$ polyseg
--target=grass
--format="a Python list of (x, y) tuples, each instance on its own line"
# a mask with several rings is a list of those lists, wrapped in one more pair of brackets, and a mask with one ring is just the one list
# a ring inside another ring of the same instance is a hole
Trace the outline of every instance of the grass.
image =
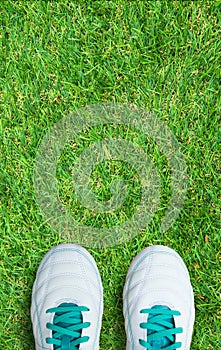
[[(221, 295), (220, 250), (220, 115), (220, 1), (117, 1), (34, 1), (1, 1), (0, 16), (1, 20), (0, 87), (0, 111), (1, 162), (0, 166), (1, 260), (1, 349), (11, 350), (34, 349), (29, 310), (32, 286), (38, 265), (49, 248), (64, 241), (45, 221), (35, 200), (33, 181), (33, 165), (40, 141), (50, 127), (68, 113), (86, 105), (110, 102), (129, 103), (151, 110), (159, 118), (166, 123), (181, 145), (188, 170), (189, 180), (187, 197), (179, 218), (164, 235), (159, 234), (158, 227), (170, 194), (170, 175), (165, 156), (152, 140), (122, 127), (118, 129), (119, 134), (137, 142), (148, 154), (156, 165), (163, 184), (160, 209), (147, 228), (125, 243), (111, 248), (99, 249), (90, 249), (97, 262), (103, 280), (105, 306), (101, 339), (101, 349), (121, 349), (125, 347), (125, 337), (122, 310), (122, 290), (127, 270), (133, 257), (143, 248), (151, 244), (166, 244), (180, 253), (188, 267), (195, 294), (196, 320), (191, 350), (220, 348), (220, 299)], [(113, 136), (116, 131), (111, 125), (108, 130), (87, 130), (66, 147), (59, 161), (57, 174), (61, 199), (79, 219), (97, 227), (112, 225), (135, 212), (141, 191), (139, 178), (133, 168), (124, 164), (109, 162), (98, 164), (92, 175), (92, 187), (100, 200), (110, 198), (110, 181), (118, 176), (123, 177), (128, 181), (131, 197), (114, 217), (98, 215), (93, 218), (81, 207), (74, 206), (72, 185), (70, 181), (70, 168), (79, 153), (92, 141), (97, 140), (106, 132)]]

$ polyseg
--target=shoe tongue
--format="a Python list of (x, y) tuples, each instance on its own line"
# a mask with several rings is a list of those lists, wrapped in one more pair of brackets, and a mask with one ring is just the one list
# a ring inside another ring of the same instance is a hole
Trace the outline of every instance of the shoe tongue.
[[(160, 339), (151, 341), (150, 342), (151, 347), (152, 345), (153, 350), (158, 350), (165, 349), (163, 348), (170, 346), (168, 345), (172, 345), (172, 342), (168, 339), (169, 338), (165, 336)], [(152, 307), (152, 309), (165, 310), (169, 310), (168, 306), (156, 305)], [(164, 320), (171, 323), (174, 323), (174, 320), (172, 316), (167, 316), (169, 317)], [(154, 332), (152, 330), (148, 330), (147, 333), (148, 336)], [(162, 325), (161, 324), (162, 330), (166, 330), (168, 328)], [(156, 317), (156, 314), (155, 315)]]
[(160, 350), (165, 348), (170, 345), (171, 345), (171, 342), (167, 339), (165, 338), (167, 337), (164, 337), (159, 341), (160, 340), (156, 341), (151, 341), (150, 344), (151, 345), (153, 350)]
[[(61, 350), (70, 350), (71, 348), (71, 342), (73, 339), (72, 337), (67, 335), (63, 335), (61, 338), (62, 341)], [(76, 304), (70, 303), (63, 303), (58, 306), (60, 307), (65, 307), (76, 306)], [(70, 326), (70, 325), (64, 322), (61, 322), (57, 324), (57, 325), (64, 328)], [(78, 313), (80, 314), (76, 314), (74, 318), (77, 319), (79, 319), (79, 322), (82, 321), (82, 316), (80, 312)], [(55, 316), (60, 316), (64, 313), (62, 312), (57, 312)], [(55, 345), (54, 348), (54, 350), (60, 349), (60, 347)], [(79, 346), (76, 347), (79, 348)]]
[(62, 337), (62, 348), (60, 349), (65, 350), (70, 350), (71, 341), (71, 337), (66, 335), (65, 335), (63, 336)]

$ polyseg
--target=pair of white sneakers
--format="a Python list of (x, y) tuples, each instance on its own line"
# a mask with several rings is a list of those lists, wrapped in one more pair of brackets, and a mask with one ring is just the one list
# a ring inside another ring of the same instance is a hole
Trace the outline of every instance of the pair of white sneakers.
[[(38, 270), (32, 293), (31, 317), (32, 319), (36, 350), (98, 350), (103, 310), (103, 291), (101, 279), (97, 266), (93, 258), (87, 250), (76, 244), (62, 244), (51, 249), (42, 260)], [(189, 350), (191, 342), (195, 313), (194, 306), (194, 298), (189, 276), (186, 266), (180, 256), (173, 250), (167, 247), (154, 245), (145, 249), (136, 256), (131, 265), (127, 275), (123, 293), (123, 309), (127, 339), (126, 350), (171, 350), (176, 349)]]

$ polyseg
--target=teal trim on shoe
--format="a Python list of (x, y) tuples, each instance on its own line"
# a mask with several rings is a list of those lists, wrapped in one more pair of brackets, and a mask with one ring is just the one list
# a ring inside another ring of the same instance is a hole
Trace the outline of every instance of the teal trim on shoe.
[(47, 310), (47, 313), (55, 313), (53, 323), (47, 323), (46, 327), (52, 331), (52, 338), (47, 338), (46, 341), (47, 344), (54, 344), (53, 350), (78, 350), (80, 345), (81, 344), (87, 342), (90, 338), (86, 336), (82, 337), (82, 329), (90, 326), (90, 322), (83, 322), (82, 312), (90, 311), (87, 307), (82, 306), (78, 306), (72, 303), (63, 303), (57, 307)]
[(180, 348), (183, 345), (179, 342), (175, 342), (175, 335), (183, 332), (183, 328), (175, 328), (174, 316), (179, 316), (180, 312), (174, 310), (170, 310), (167, 306), (156, 305), (149, 309), (144, 309), (139, 312), (143, 314), (148, 314), (147, 322), (140, 324), (140, 327), (147, 330), (147, 340), (139, 340), (141, 346), (148, 350), (172, 350)]

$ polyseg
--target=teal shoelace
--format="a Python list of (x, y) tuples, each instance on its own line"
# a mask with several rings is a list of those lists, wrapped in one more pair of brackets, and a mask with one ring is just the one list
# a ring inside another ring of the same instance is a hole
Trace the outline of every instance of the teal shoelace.
[(65, 303), (55, 308), (48, 309), (46, 313), (55, 313), (53, 323), (47, 323), (46, 327), (52, 331), (52, 338), (46, 338), (46, 343), (54, 345), (53, 350), (78, 350), (80, 344), (88, 341), (89, 337), (86, 336), (82, 337), (82, 329), (90, 326), (90, 322), (83, 322), (82, 312), (89, 311), (87, 307), (82, 306), (78, 306), (74, 304), (70, 303)]
[(147, 330), (147, 340), (140, 340), (140, 345), (142, 345), (145, 349), (150, 350), (172, 350), (180, 348), (182, 344), (175, 341), (175, 335), (183, 332), (183, 328), (175, 328), (174, 317), (180, 315), (180, 311), (171, 310), (165, 306), (157, 305), (149, 309), (144, 309), (140, 311), (141, 313), (148, 314), (147, 322), (140, 324), (140, 327)]

